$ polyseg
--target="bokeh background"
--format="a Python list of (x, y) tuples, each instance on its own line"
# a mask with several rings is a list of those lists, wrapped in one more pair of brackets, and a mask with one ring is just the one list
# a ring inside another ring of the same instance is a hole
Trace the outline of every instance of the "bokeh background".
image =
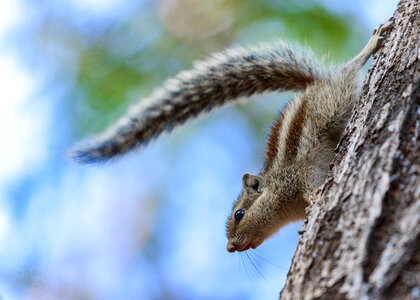
[(273, 0), (256, 1), (230, 0), (1, 0), (0, 20), (0, 299), (276, 299), (285, 279), (298, 239), (299, 223), (289, 225), (253, 252), (238, 254), (227, 254), (224, 223), (241, 186), (241, 177), (244, 172), (258, 173), (263, 162), (265, 138), (271, 121), (292, 95), (264, 95), (249, 103), (225, 108), (192, 122), (157, 140), (145, 149), (130, 154), (112, 163), (98, 166), (78, 166), (65, 159), (65, 152), (77, 141), (99, 132), (116, 119), (133, 103), (146, 96), (165, 79), (192, 65), (193, 61), (233, 44), (247, 44), (284, 39), (308, 45), (318, 54), (335, 63), (343, 62), (358, 52), (367, 40), (373, 28), (390, 17), (396, 6), (396, 0), (311, 1)]

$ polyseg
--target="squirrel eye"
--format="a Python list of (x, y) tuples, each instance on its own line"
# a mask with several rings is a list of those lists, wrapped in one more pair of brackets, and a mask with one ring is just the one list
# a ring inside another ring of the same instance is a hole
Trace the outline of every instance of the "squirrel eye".
[(245, 213), (244, 209), (240, 208), (242, 209), (239, 209), (235, 212), (234, 217), (237, 222), (238, 222), (242, 219), (245, 214)]

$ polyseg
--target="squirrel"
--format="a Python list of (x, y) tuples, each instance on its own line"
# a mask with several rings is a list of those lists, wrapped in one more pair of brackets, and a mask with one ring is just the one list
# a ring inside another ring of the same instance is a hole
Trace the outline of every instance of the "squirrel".
[(242, 190), (234, 203), (226, 224), (228, 252), (244, 251), (258, 246), (287, 223), (304, 218), (309, 201), (309, 194), (325, 181), (337, 145), (350, 116), (359, 92), (358, 73), (368, 59), (381, 45), (385, 34), (392, 26), (392, 22), (387, 22), (376, 29), (367, 44), (359, 54), (340, 68), (326, 68), (316, 60), (311, 52), (300, 47), (294, 47), (282, 42), (276, 44), (257, 47), (236, 47), (212, 55), (209, 59), (196, 63), (191, 71), (183, 71), (165, 83), (150, 96), (131, 108), (125, 116), (98, 137), (69, 151), (75, 162), (84, 163), (103, 162), (146, 144), (165, 131), (169, 131), (200, 114), (234, 101), (241, 97), (267, 92), (296, 91), (296, 96), (275, 120), (268, 138), (265, 161), (261, 172), (257, 175), (244, 174), (242, 178)]

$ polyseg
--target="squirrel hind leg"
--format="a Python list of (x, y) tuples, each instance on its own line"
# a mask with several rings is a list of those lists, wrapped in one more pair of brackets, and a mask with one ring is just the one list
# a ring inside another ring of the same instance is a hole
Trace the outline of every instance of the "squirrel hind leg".
[(393, 22), (389, 21), (381, 25), (374, 30), (373, 34), (369, 40), (366, 45), (359, 54), (346, 65), (346, 68), (351, 68), (360, 69), (364, 65), (371, 55), (375, 53), (382, 45), (385, 38), (386, 38), (386, 34), (393, 26)]
[(387, 31), (388, 31), (393, 27), (393, 23), (394, 22), (390, 21), (381, 25), (373, 31), (373, 34), (366, 46), (362, 51), (360, 55), (364, 54), (367, 58), (378, 50), (382, 45), (384, 40), (385, 40)]

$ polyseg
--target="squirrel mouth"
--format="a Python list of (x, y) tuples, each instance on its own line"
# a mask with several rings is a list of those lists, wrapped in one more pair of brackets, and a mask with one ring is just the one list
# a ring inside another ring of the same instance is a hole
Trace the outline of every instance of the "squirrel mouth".
[(237, 249), (238, 252), (242, 252), (250, 249), (251, 248), (255, 249), (254, 248), (256, 247), (252, 246), (252, 243), (248, 243), (246, 246), (240, 249)]
[(246, 246), (241, 247), (234, 242), (229, 242), (227, 248), (228, 252), (236, 252), (234, 251), (241, 252), (246, 251), (252, 248), (253, 249), (257, 248), (261, 243), (260, 241), (256, 241), (254, 240), (245, 245)]

